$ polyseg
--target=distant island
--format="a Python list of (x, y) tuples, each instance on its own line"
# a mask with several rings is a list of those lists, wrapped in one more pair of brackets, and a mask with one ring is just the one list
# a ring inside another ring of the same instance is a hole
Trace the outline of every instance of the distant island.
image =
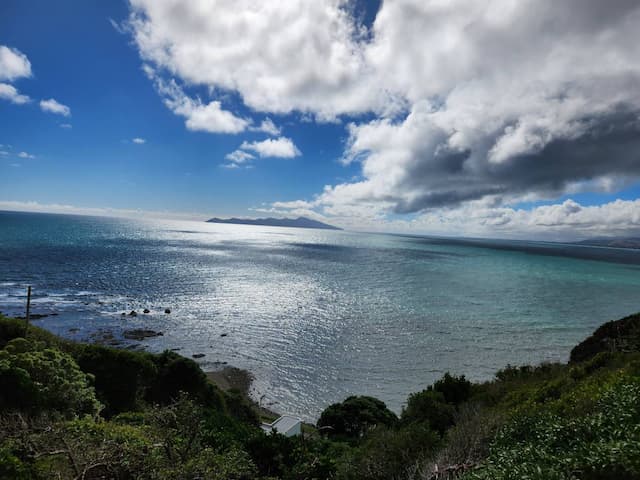
[(617, 248), (640, 249), (640, 238), (622, 237), (607, 237), (603, 238), (594, 238), (581, 241), (575, 244), (586, 246), (599, 246), (606, 247)]
[(303, 217), (299, 217), (294, 219), (286, 218), (261, 218), (255, 219), (233, 218), (226, 219), (214, 218), (207, 220), (208, 223), (233, 224), (240, 225), (250, 225), (271, 226), (286, 227), (309, 228), (317, 229), (342, 230), (342, 229), (322, 222)]

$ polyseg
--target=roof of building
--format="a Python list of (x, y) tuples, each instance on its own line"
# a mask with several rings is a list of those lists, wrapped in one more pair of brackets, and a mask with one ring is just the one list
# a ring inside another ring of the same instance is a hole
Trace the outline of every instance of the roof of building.
[(295, 417), (285, 415), (280, 417), (276, 420), (270, 424), (262, 424), (262, 428), (267, 431), (270, 431), (274, 429), (281, 433), (286, 433), (302, 421)]

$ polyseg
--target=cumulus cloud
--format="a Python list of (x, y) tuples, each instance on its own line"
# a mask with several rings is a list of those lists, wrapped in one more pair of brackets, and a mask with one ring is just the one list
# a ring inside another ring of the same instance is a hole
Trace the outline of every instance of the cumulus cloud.
[(192, 84), (209, 86), (239, 92), (247, 106), (258, 111), (288, 113), (295, 110), (309, 112), (320, 118), (334, 118), (337, 114), (369, 111), (373, 106), (381, 111), (389, 107), (389, 97), (374, 80), (371, 69), (367, 63), (362, 46), (366, 31), (354, 23), (342, 0), (316, 1), (254, 2), (247, 0), (233, 2), (162, 0), (133, 0), (130, 21), (136, 43), (143, 59)]
[(238, 149), (226, 155), (224, 159), (228, 162), (222, 166), (229, 168), (237, 168), (242, 165), (249, 167), (248, 163), (256, 158), (255, 154), (262, 158), (293, 158), (302, 154), (292, 140), (286, 137), (279, 137), (275, 139), (268, 139), (261, 141), (247, 142), (243, 142)]
[(13, 86), (9, 84), (4, 83), (0, 83), (0, 99), (4, 99), (16, 104), (24, 104), (30, 102), (31, 99), (26, 95), (20, 94), (18, 90)]
[(68, 129), (72, 129), (72, 124), (66, 123), (62, 123), (59, 125), (61, 128)]
[(270, 118), (266, 118), (256, 127), (249, 128), (253, 131), (263, 132), (273, 136), (277, 136), (281, 134), (281, 129), (275, 125), (273, 121)]
[(262, 158), (274, 157), (279, 158), (293, 158), (302, 155), (300, 151), (295, 145), (292, 140), (286, 137), (281, 137), (274, 139), (267, 139), (262, 141), (246, 142), (246, 141), (241, 144), (240, 149), (252, 151), (258, 154)]
[(145, 144), (146, 142), (146, 140), (144, 138), (136, 137), (132, 139), (132, 142), (135, 144)]
[(144, 70), (147, 75), (153, 82), (157, 91), (163, 98), (165, 105), (174, 113), (185, 118), (185, 126), (191, 131), (203, 131), (211, 133), (239, 133), (245, 130), (250, 124), (250, 120), (235, 116), (232, 112), (223, 109), (220, 101), (202, 102), (202, 99), (189, 97), (174, 79), (166, 81), (157, 74), (155, 70), (147, 65)]
[(569, 185), (613, 175), (639, 176), (640, 158), (636, 152), (640, 144), (640, 60), (633, 46), (639, 35), (635, 26), (640, 19), (640, 8), (636, 2), (620, 2), (605, 9), (600, 2), (492, 2), (489, 6), (475, 2), (417, 2), (386, 2), (374, 25), (374, 39), (367, 52), (372, 62), (384, 68), (383, 81), (391, 88), (403, 91), (411, 106), (407, 117), (397, 121), (384, 118), (349, 126), (349, 140), (344, 162), (361, 161), (364, 181), (333, 186), (322, 194), (327, 204), (376, 202), (398, 213), (415, 212), (487, 197), (499, 201), (533, 192), (546, 199), (565, 193)]
[[(212, 92), (233, 92), (253, 111), (276, 114), (299, 112), (321, 121), (344, 117), (347, 121), (347, 140), (342, 162), (360, 165), (359, 179), (328, 186), (313, 199), (313, 208), (326, 214), (359, 216), (374, 220), (387, 213), (430, 215), (434, 212), (460, 212), (472, 205), (500, 213), (498, 223), (508, 217), (502, 210), (524, 199), (555, 199), (577, 188), (589, 191), (603, 191), (611, 186), (640, 179), (640, 58), (637, 47), (640, 37), (640, 4), (636, 1), (603, 2), (599, 0), (494, 0), (489, 2), (401, 0), (383, 2), (370, 30), (360, 25), (345, 1), (233, 2), (158, 0), (132, 0), (131, 30), (142, 59), (161, 71), (192, 86), (205, 86)], [(243, 149), (262, 155), (255, 142), (243, 144)], [(539, 228), (551, 228), (550, 224), (533, 222)], [(276, 148), (271, 143), (259, 148)]]
[(43, 111), (47, 112), (61, 115), (67, 117), (71, 115), (71, 111), (69, 107), (65, 105), (60, 103), (53, 98), (46, 100), (40, 100), (40, 107)]
[(22, 151), (17, 154), (17, 155), (19, 158), (26, 159), (32, 159), (36, 158), (35, 155), (27, 153), (28, 152)]
[(31, 65), (26, 55), (16, 49), (8, 47), (4, 45), (0, 45), (0, 80), (13, 81), (20, 78), (32, 76)]
[(509, 208), (505, 207), (493, 208), (472, 203), (451, 210), (429, 212), (417, 218), (410, 229), (423, 231), (428, 228), (431, 232), (449, 235), (458, 235), (462, 232), (467, 235), (491, 237), (500, 236), (519, 238), (538, 238), (552, 240), (568, 240), (604, 236), (636, 236), (640, 234), (640, 200), (629, 201), (618, 200), (597, 206), (584, 206), (570, 199), (559, 204), (540, 206), (531, 210)]

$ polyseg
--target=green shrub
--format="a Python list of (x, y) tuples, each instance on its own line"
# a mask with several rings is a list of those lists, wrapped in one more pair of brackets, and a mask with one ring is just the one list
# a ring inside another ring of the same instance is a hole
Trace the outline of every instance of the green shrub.
[(595, 399), (592, 411), (577, 416), (557, 414), (545, 407), (529, 412), (521, 411), (498, 433), (491, 447), (491, 454), (483, 467), (465, 478), (494, 480), (524, 478), (540, 480), (552, 479), (640, 479), (640, 379), (632, 377), (623, 377), (614, 383), (602, 385), (598, 392), (593, 392)]
[(156, 368), (151, 359), (152, 355), (140, 352), (133, 352), (95, 345), (78, 345), (75, 351), (75, 356), (80, 367), (84, 371), (92, 374), (95, 378), (95, 387), (98, 397), (105, 405), (104, 415), (108, 417), (123, 412), (137, 410), (142, 408), (141, 402), (150, 382), (156, 377)]
[(397, 423), (397, 416), (389, 410), (383, 402), (375, 398), (366, 396), (350, 396), (342, 402), (333, 404), (323, 411), (317, 423), (318, 427), (331, 437), (336, 438), (342, 437), (350, 439), (356, 439), (361, 437), (370, 429), (378, 425), (391, 426)]
[(466, 379), (464, 375), (460, 376), (453, 376), (447, 371), (442, 378), (434, 383), (432, 387), (431, 387), (434, 391), (442, 393), (445, 401), (450, 404), (457, 406), (468, 400), (471, 394), (471, 382)]
[(33, 479), (35, 473), (30, 465), (26, 464), (16, 456), (9, 446), (4, 445), (0, 447), (0, 480), (29, 480)]
[(250, 404), (245, 395), (244, 395), (238, 390), (232, 389), (224, 393), (224, 402), (227, 408), (227, 413), (240, 422), (251, 425), (258, 426), (260, 422), (258, 415), (254, 407)]
[(424, 423), (419, 423), (400, 428), (392, 428), (380, 427), (368, 433), (359, 447), (355, 448), (342, 462), (339, 469), (339, 478), (354, 480), (385, 480), (395, 478), (413, 478), (412, 475), (426, 460), (432, 456), (441, 442), (439, 435)]
[(182, 392), (189, 393), (193, 399), (209, 407), (220, 409), (225, 409), (223, 397), (220, 391), (208, 381), (206, 375), (195, 362), (170, 351), (166, 351), (161, 354), (151, 357), (157, 372), (156, 376), (149, 380), (149, 387), (144, 398), (148, 403), (165, 405), (171, 403), (179, 398)]
[(72, 357), (58, 350), (44, 347), (41, 343), (27, 341), (21, 337), (10, 341), (0, 353), (0, 381), (3, 387), (0, 391), (0, 408), (21, 410), (27, 412), (54, 411), (68, 417), (87, 414), (96, 415), (101, 407), (95, 395), (95, 391), (91, 385), (92, 377), (82, 372)]
[(402, 410), (401, 420), (403, 424), (418, 423), (424, 423), (428, 424), (430, 428), (442, 434), (450, 427), (454, 424), (454, 418), (455, 408), (446, 402), (443, 393), (428, 389), (409, 395), (406, 407)]

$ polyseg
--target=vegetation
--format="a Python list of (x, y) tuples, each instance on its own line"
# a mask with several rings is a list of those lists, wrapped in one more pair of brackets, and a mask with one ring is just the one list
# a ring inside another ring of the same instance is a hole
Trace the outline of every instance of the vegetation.
[(636, 341), (640, 326), (640, 314), (603, 326), (573, 351), (571, 363), (512, 367), (497, 372), (493, 382), (475, 383), (448, 373), (421, 391), (410, 395), (399, 418), (375, 397), (352, 396), (327, 408), (320, 417), (317, 431), (306, 426), (304, 438), (262, 433), (254, 407), (237, 391), (223, 392), (211, 384), (195, 362), (168, 351), (157, 355), (68, 342), (33, 326), (25, 333), (24, 322), (0, 317), (0, 479), (232, 479), (334, 479), (341, 480), (372, 479), (461, 479), (465, 480), (512, 479), (640, 479), (640, 348)]
[(326, 430), (326, 435), (333, 438), (354, 439), (359, 439), (371, 429), (381, 425), (388, 426), (394, 425), (398, 420), (395, 414), (389, 410), (383, 402), (375, 398), (366, 396), (352, 396), (339, 403), (333, 404), (323, 411), (318, 422), (318, 427), (322, 430)]

